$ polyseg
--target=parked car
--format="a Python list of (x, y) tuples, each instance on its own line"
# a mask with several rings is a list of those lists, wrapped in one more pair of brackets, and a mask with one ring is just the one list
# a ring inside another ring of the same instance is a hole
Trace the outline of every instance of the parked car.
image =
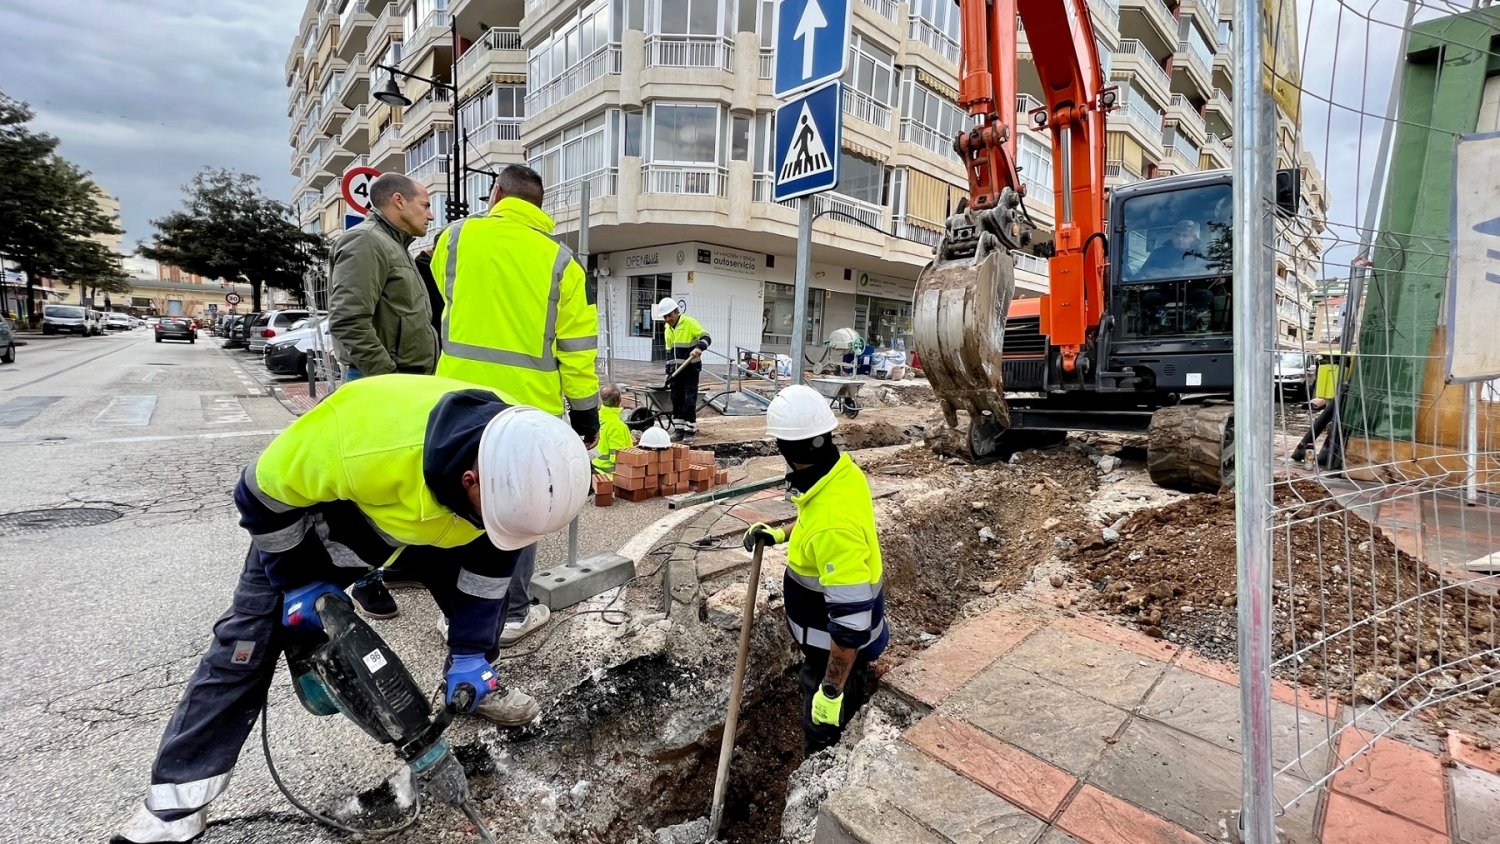
[(16, 349), (12, 324), (0, 314), (0, 364), (13, 363), (15, 359)]
[(226, 340), (223, 347), (227, 349), (238, 348), (244, 348), (247, 344), (249, 330), (258, 314), (235, 315), (226, 335)]
[(311, 320), (298, 321), (287, 331), (268, 341), (263, 352), (263, 362), (269, 373), (280, 375), (308, 376), (309, 356), (315, 356), (319, 348), (326, 349), (331, 348), (331, 337), (326, 316), (320, 316)]
[(47, 305), (43, 308), (42, 331), (44, 335), (73, 333), (82, 336), (90, 336), (93, 332), (85, 310), (82, 306), (60, 305)]
[(113, 331), (127, 331), (134, 328), (133, 320), (127, 315), (122, 313), (109, 313), (104, 316), (104, 326), (106, 330)]
[(309, 312), (305, 310), (283, 310), (260, 313), (252, 325), (247, 338), (247, 350), (256, 353), (262, 353), (267, 342), (279, 334), (288, 331), (294, 323), (308, 318)]
[(1316, 366), (1313, 358), (1299, 351), (1284, 351), (1276, 355), (1274, 380), (1276, 388), (1283, 394), (1305, 399), (1312, 395), (1316, 374)]
[(160, 343), (165, 339), (184, 340), (190, 343), (195, 343), (196, 333), (192, 328), (191, 321), (185, 318), (162, 318), (155, 327), (155, 342)]

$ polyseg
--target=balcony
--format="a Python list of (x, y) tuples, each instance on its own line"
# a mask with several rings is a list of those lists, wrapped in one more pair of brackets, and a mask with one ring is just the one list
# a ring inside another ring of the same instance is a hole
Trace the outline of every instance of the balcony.
[(899, 21), (899, 5), (893, 0), (859, 0), (863, 5), (873, 10), (881, 16), (894, 23)]
[(415, 131), (423, 123), (438, 116), (451, 118), (451, 92), (443, 88), (431, 88), (409, 106), (404, 116), (403, 125), (410, 127)]
[(356, 154), (362, 153), (368, 150), (367, 106), (361, 105), (350, 113), (339, 136), (339, 143)]
[(1196, 88), (1205, 95), (1213, 89), (1210, 68), (1212, 61), (1212, 55), (1206, 53), (1197, 45), (1190, 41), (1180, 41), (1174, 57), (1174, 70), (1181, 69), (1185, 70), (1187, 77)]
[(375, 22), (375, 17), (368, 10), (366, 0), (348, 0), (346, 7), (340, 18), (336, 55), (347, 61), (364, 48), (367, 38)]
[(1196, 172), (1199, 167), (1201, 156), (1200, 150), (1180, 133), (1174, 130), (1167, 130), (1173, 136), (1170, 140), (1163, 138), (1164, 154), (1158, 165), (1162, 171), (1177, 174)]
[(403, 57), (420, 55), (422, 50), (431, 42), (449, 34), (449, 18), (448, 13), (444, 8), (430, 12), (411, 32), (406, 33), (403, 51)]
[(617, 75), (621, 73), (622, 56), (620, 44), (605, 44), (590, 55), (529, 93), (526, 99), (526, 113), (528, 117), (534, 116), (558, 103), (590, 83), (607, 75)]
[(827, 213), (836, 222), (850, 223), (851, 218), (871, 228), (885, 230), (884, 220), (886, 209), (879, 205), (860, 200), (831, 191), (816, 194), (811, 197), (814, 215)]
[(733, 43), (728, 38), (708, 36), (653, 35), (645, 37), (645, 63), (647, 67), (708, 68), (733, 71)]
[(458, 84), (461, 89), (495, 64), (513, 63), (524, 66), (526, 60), (519, 29), (511, 27), (491, 27), (461, 55), (458, 65)]
[(411, 179), (422, 182), (427, 182), (440, 176), (447, 177), (449, 157), (446, 153), (428, 159), (412, 167), (406, 174)]
[(1117, 110), (1110, 114), (1111, 126), (1123, 123), (1127, 131), (1134, 128), (1138, 140), (1145, 146), (1152, 149), (1160, 149), (1164, 116), (1162, 112), (1150, 106), (1142, 99), (1128, 92), (1120, 97)]
[(899, 139), (904, 142), (912, 143), (945, 158), (951, 158), (956, 156), (953, 146), (953, 139), (944, 137), (925, 125), (912, 118), (901, 119)]
[(494, 142), (520, 141), (522, 118), (495, 118), (476, 128), (463, 127), (468, 131), (468, 141), (473, 144), (479, 146)]
[(909, 15), (908, 37), (922, 43), (935, 50), (949, 62), (958, 65), (960, 54), (959, 44), (947, 35), (936, 28), (924, 18), (918, 15)]
[(1218, 51), (1214, 54), (1212, 62), (1213, 82), (1214, 86), (1227, 91), (1233, 88), (1234, 72), (1231, 48), (1226, 44), (1220, 44)]
[(1106, 0), (1090, 0), (1089, 5), (1096, 28), (1104, 27), (1118, 34), (1121, 22), (1119, 11)]
[(1141, 83), (1141, 88), (1157, 102), (1165, 103), (1171, 94), (1171, 77), (1142, 41), (1132, 39), (1124, 39), (1115, 53), (1111, 67), (1111, 75), (1126, 73)]
[(566, 180), (556, 185), (547, 186), (542, 207), (549, 215), (556, 217), (564, 210), (577, 206), (581, 202), (582, 183), (589, 182), (590, 203), (602, 197), (616, 196), (618, 192), (618, 172), (616, 168), (605, 168), (583, 176)]
[(1141, 176), (1133, 171), (1121, 161), (1107, 161), (1105, 165), (1105, 174), (1107, 182), (1110, 187), (1121, 185), (1131, 184), (1141, 180)]
[(1202, 150), (1203, 157), (1211, 162), (1212, 168), (1228, 168), (1232, 166), (1232, 156), (1229, 144), (1219, 135), (1213, 133), (1209, 133), (1205, 144)]
[(1182, 17), (1196, 16), (1200, 22), (1203, 30), (1214, 34), (1217, 30), (1219, 19), (1219, 5), (1218, 0), (1184, 0), (1181, 12)]
[(1048, 274), (1048, 260), (1020, 250), (1013, 250), (1011, 253), (1017, 270), (1032, 273), (1046, 278)]
[(324, 109), (322, 116), (317, 126), (320, 133), (331, 137), (338, 136), (346, 118), (351, 114), (351, 110), (335, 99), (329, 106)]
[(346, 106), (352, 108), (368, 104), (370, 99), (369, 76), (369, 68), (366, 61), (366, 54), (362, 52), (357, 54), (350, 60), (346, 69), (343, 86), (340, 91), (340, 100)]
[(1177, 126), (1187, 128), (1194, 139), (1202, 139), (1206, 137), (1207, 131), (1204, 119), (1187, 97), (1181, 94), (1172, 94), (1166, 117), (1176, 121)]
[(876, 126), (882, 130), (889, 131), (891, 122), (891, 108), (880, 103), (868, 95), (853, 89), (845, 87), (843, 91), (843, 109), (844, 113)]
[(683, 166), (648, 164), (642, 166), (642, 193), (725, 197), (727, 192), (728, 168), (711, 166)]
[(400, 147), (402, 136), (402, 126), (392, 123), (383, 128), (379, 133), (371, 147), (369, 158), (370, 166), (383, 172), (389, 170), (403, 168), (403, 153)]
[(1215, 88), (1205, 105), (1204, 114), (1207, 130), (1212, 133), (1224, 136), (1232, 134), (1233, 124), (1233, 105), (1228, 95), (1221, 89)]
[(1170, 51), (1179, 39), (1178, 21), (1162, 0), (1120, 0), (1120, 10), (1121, 14), (1120, 31), (1122, 35), (1135, 39), (1149, 39), (1149, 43), (1165, 51)]
[(897, 215), (892, 217), (892, 224), (890, 232), (893, 236), (920, 243), (935, 248), (942, 239), (945, 227), (941, 224), (928, 221), (913, 215)]
[(762, 48), (759, 54), (758, 79), (769, 80), (774, 78), (774, 52), (766, 48)]

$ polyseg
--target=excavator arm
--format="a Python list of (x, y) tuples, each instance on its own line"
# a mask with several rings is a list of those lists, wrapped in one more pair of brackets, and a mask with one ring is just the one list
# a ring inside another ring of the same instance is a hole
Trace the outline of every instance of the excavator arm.
[[(957, 426), (957, 409), (967, 410), (972, 423), (1008, 426), (1002, 371), (1005, 324), (1014, 291), (1014, 262), (1010, 251), (1028, 248), (1049, 255), (1049, 290), (1040, 303), (1041, 331), (1058, 350), (1063, 373), (1076, 374), (1082, 350), (1103, 316), (1104, 274), (1107, 261), (1104, 176), (1106, 112), (1114, 106), (1115, 90), (1104, 86), (1087, 0), (959, 0), (963, 39), (958, 104), (969, 113), (972, 125), (953, 142), (970, 179), (968, 203), (949, 219), (934, 260), (918, 279), (915, 328), (924, 366), (951, 426)], [(1055, 230), (1051, 235), (1038, 229), (1024, 207), (1025, 190), (1016, 165), (1017, 21), (1026, 33), (1046, 104), (1028, 115), (1028, 130), (1047, 133), (1053, 150)]]

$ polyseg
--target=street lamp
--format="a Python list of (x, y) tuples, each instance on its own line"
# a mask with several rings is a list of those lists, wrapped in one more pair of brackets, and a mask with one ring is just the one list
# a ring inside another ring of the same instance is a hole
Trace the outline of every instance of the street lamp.
[[(409, 107), (414, 102), (403, 94), (397, 81), (397, 76), (425, 83), (434, 88), (445, 90), (451, 93), (453, 118), (452, 139), (452, 151), (447, 169), (448, 198), (445, 209), (447, 222), (451, 223), (468, 215), (468, 204), (464, 197), (464, 175), (466, 168), (462, 159), (463, 151), (458, 90), (455, 85), (440, 80), (406, 72), (390, 65), (376, 63), (375, 67), (387, 71), (391, 74), (383, 88), (374, 94), (375, 99), (384, 104), (395, 107)], [(455, 20), (450, 29), (453, 45), (452, 79), (457, 80), (459, 41)]]

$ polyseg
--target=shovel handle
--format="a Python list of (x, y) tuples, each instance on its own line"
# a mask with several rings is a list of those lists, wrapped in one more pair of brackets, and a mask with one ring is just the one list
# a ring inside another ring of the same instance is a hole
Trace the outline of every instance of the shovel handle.
[(726, 795), (730, 761), (733, 751), (747, 665), (763, 552), (767, 544), (764, 537), (757, 536), (752, 559), (744, 606), (742, 612), (739, 644), (718, 764), (708, 834), (704, 842), (713, 842), (717, 837), (721, 825), (724, 801)]

